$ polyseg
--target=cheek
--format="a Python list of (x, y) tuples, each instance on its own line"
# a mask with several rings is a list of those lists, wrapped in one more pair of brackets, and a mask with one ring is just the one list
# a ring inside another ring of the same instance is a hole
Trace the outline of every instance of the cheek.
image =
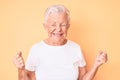
[(48, 33), (52, 33), (54, 30), (54, 28), (49, 28), (47, 29)]
[(63, 31), (66, 35), (68, 30), (68, 29), (63, 29)]

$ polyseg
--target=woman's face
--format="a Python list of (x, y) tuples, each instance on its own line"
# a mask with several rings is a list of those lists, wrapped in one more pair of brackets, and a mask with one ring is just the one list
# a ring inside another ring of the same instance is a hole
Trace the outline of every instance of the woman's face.
[(67, 15), (64, 13), (53, 13), (49, 15), (47, 20), (44, 24), (45, 29), (48, 33), (48, 35), (49, 39), (55, 42), (61, 42), (65, 40), (66, 40), (67, 32), (69, 27), (69, 23)]

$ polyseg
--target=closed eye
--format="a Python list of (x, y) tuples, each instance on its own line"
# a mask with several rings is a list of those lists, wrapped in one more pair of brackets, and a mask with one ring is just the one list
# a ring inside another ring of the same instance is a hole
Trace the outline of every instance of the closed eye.
[(64, 27), (68, 26), (66, 25), (68, 24), (62, 24), (59, 26)]

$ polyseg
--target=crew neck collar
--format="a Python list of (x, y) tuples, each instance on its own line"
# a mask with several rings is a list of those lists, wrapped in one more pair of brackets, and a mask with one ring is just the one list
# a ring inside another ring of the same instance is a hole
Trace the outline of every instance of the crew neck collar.
[(42, 42), (45, 46), (52, 47), (63, 47), (67, 45), (69, 41), (68, 39), (65, 44), (61, 45), (51, 45), (47, 44), (43, 39)]

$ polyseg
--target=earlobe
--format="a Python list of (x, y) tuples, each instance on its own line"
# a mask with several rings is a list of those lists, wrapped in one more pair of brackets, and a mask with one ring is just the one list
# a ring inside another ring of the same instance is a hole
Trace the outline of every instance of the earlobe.
[(43, 26), (46, 31), (46, 24), (44, 23), (43, 22)]
[(43, 23), (43, 28), (45, 25), (45, 23)]
[(70, 26), (70, 25), (69, 23), (68, 26), (68, 30)]

